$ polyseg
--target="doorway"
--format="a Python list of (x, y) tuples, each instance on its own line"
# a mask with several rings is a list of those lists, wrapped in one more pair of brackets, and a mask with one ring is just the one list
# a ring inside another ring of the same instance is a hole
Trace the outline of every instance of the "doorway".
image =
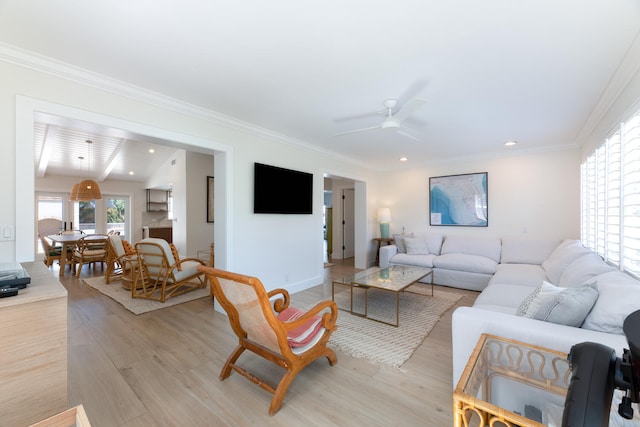
[[(21, 95), (16, 95), (16, 138), (15, 142), (16, 158), (16, 194), (35, 194), (34, 127), (34, 118), (39, 114), (46, 114), (62, 118), (71, 122), (76, 121), (91, 124), (92, 128), (118, 129), (130, 132), (144, 141), (152, 140), (158, 143), (177, 148), (213, 155), (216, 174), (215, 187), (216, 199), (222, 201), (215, 206), (215, 231), (216, 251), (220, 250), (220, 255), (215, 257), (222, 269), (232, 263), (228, 255), (233, 252), (230, 247), (230, 226), (227, 220), (230, 216), (232, 203), (230, 203), (232, 180), (231, 168), (228, 164), (232, 150), (230, 146), (217, 141), (179, 133), (160, 128), (62, 105)], [(31, 197), (17, 197), (16, 205), (15, 261), (20, 262), (29, 262), (34, 260), (36, 227), (35, 199)]]

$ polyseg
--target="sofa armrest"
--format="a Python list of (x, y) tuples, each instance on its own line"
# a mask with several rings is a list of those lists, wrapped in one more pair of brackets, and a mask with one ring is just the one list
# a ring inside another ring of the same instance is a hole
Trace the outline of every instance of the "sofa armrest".
[(453, 389), (455, 389), (469, 358), (475, 347), (482, 333), (486, 333), (543, 347), (563, 352), (568, 353), (574, 344), (587, 341), (596, 342), (613, 348), (618, 356), (622, 356), (622, 350), (628, 347), (625, 336), (600, 332), (579, 328), (561, 325), (473, 307), (459, 307), (454, 311), (452, 318)]
[(390, 260), (397, 252), (397, 245), (387, 245), (380, 247), (379, 253), (379, 264), (380, 268), (388, 268), (390, 264)]

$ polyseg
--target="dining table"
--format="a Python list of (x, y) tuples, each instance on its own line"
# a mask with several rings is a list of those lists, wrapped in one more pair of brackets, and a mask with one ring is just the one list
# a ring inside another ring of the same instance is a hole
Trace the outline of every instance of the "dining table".
[(50, 235), (46, 237), (55, 243), (61, 244), (61, 254), (59, 263), (60, 265), (60, 269), (59, 276), (63, 276), (65, 271), (66, 265), (71, 260), (67, 258), (71, 255), (69, 254), (79, 239), (86, 236), (86, 234), (80, 233), (63, 233)]

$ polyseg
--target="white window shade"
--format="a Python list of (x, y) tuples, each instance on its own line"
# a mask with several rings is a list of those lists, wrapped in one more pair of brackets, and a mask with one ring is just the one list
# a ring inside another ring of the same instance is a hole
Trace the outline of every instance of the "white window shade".
[(622, 124), (619, 128), (587, 157), (581, 166), (581, 238), (585, 246), (592, 249), (607, 261), (634, 275), (640, 276), (640, 110)]

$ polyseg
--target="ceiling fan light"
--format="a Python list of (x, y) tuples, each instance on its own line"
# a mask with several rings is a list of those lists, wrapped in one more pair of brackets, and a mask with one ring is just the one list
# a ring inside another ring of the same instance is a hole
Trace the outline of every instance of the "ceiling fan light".
[(97, 182), (93, 180), (88, 179), (81, 181), (78, 185), (78, 189), (77, 196), (76, 200), (81, 201), (86, 201), (97, 200), (102, 199), (101, 191)]
[(387, 120), (383, 122), (380, 127), (381, 129), (396, 128), (394, 129), (400, 128), (400, 127), (399, 123), (393, 120)]

